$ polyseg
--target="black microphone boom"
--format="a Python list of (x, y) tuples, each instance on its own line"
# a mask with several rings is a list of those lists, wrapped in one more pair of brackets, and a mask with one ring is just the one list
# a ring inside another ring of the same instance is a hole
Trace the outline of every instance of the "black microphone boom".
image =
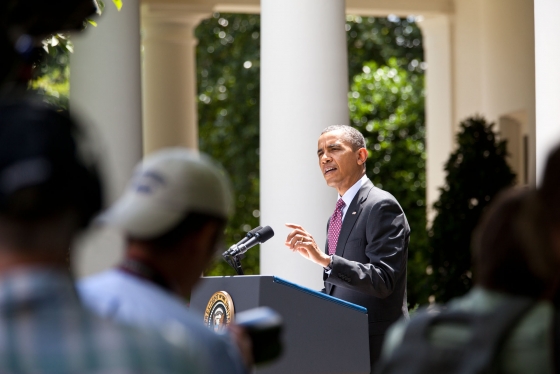
[(242, 244), (243, 244), (253, 237), (255, 236), (255, 234), (259, 232), (262, 228), (261, 226), (258, 226), (248, 232), (244, 238), (235, 245), (238, 246)]
[(238, 245), (231, 249), (230, 256), (237, 256), (244, 253), (249, 249), (258, 244), (264, 243), (265, 242), (274, 236), (274, 232), (270, 226), (266, 226), (260, 230), (251, 238), (246, 242), (244, 244)]
[(223, 253), (223, 256), (231, 256), (234, 251), (236, 250), (237, 246), (241, 245), (245, 243), (250, 239), (254, 237), (262, 228), (261, 226), (258, 226), (248, 232), (245, 237), (241, 239), (238, 243), (233, 245), (227, 250)]

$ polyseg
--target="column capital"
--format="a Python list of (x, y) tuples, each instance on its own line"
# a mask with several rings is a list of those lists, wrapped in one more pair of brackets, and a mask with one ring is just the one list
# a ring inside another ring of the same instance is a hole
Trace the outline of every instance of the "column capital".
[(213, 13), (213, 7), (209, 5), (179, 4), (144, 4), (141, 9), (142, 15), (142, 19), (144, 23), (157, 23), (178, 24), (196, 26), (202, 19), (207, 18)]
[(212, 8), (208, 6), (193, 6), (177, 4), (145, 4), (142, 9), (144, 60), (143, 68), (144, 150), (145, 154), (165, 147), (182, 146), (194, 149), (198, 148), (197, 98), (196, 91), (196, 40), (194, 30), (201, 20), (212, 15)]
[(189, 47), (197, 45), (197, 41), (194, 37), (194, 30), (202, 19), (210, 17), (212, 13), (212, 7), (205, 5), (164, 4), (163, 4), (143, 4), (141, 10), (143, 35), (142, 39), (144, 46), (155, 41), (158, 43), (170, 43)]
[(417, 20), (417, 24), (423, 33), (427, 33), (435, 29), (445, 27), (443, 28), (449, 27), (452, 23), (453, 19), (453, 15), (449, 14), (439, 14), (435, 15), (420, 16)]

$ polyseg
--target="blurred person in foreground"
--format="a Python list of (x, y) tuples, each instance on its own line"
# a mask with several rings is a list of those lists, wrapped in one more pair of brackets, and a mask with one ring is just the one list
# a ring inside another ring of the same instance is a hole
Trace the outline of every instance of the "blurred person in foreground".
[[(551, 300), (557, 277), (552, 270), (551, 253), (548, 246), (539, 246), (535, 236), (531, 233), (535, 221), (527, 213), (534, 205), (535, 192), (527, 189), (511, 189), (500, 194), (485, 213), (481, 221), (473, 233), (472, 248), (475, 282), (475, 287), (465, 295), (450, 301), (441, 314), (464, 313), (474, 324), (445, 321), (439, 323), (436, 317), (429, 317), (430, 311), (420, 312), (409, 321), (400, 321), (391, 328), (384, 344), (382, 358), (377, 373), (391, 373), (416, 372), (404, 370), (404, 366), (417, 368), (424, 367), (446, 360), (464, 370), (474, 364), (473, 360), (456, 361), (478, 349), (478, 356), (488, 353), (489, 365), (498, 373), (552, 373), (552, 326), (553, 308)], [(419, 329), (412, 330), (413, 325), (426, 316), (433, 319), (420, 339), (425, 343), (413, 348), (411, 341), (419, 337)], [(519, 314), (510, 318), (511, 324), (504, 323), (504, 331), (497, 334), (489, 333), (513, 307), (520, 308)], [(491, 341), (496, 334), (500, 339), (489, 344), (496, 352), (487, 352), (479, 347)], [(422, 352), (412, 357), (403, 357), (405, 347)], [(473, 331), (476, 326), (483, 327), (477, 329), (478, 335)], [(452, 357), (450, 352), (462, 352)], [(449, 353), (442, 361), (443, 352)], [(450, 369), (447, 373), (460, 372)], [(427, 346), (436, 347), (424, 351)]]
[(38, 102), (28, 100), (0, 102), (0, 373), (204, 373), (203, 363), (193, 341), (186, 336), (169, 336), (127, 328), (99, 318), (82, 307), (74, 286), (74, 281), (68, 265), (68, 255), (74, 236), (85, 227), (102, 204), (101, 185), (94, 161), (87, 159), (77, 126), (65, 113), (58, 112)]
[[(553, 262), (556, 264), (555, 269), (556, 273), (560, 267), (560, 146), (556, 146), (549, 155), (547, 161), (544, 171), (542, 182), (538, 189), (537, 202), (529, 213), (534, 217), (535, 223), (534, 227), (539, 231), (532, 235), (538, 237), (538, 243), (542, 246), (551, 246), (554, 256)], [(555, 366), (556, 372), (560, 372), (560, 286), (558, 283), (554, 297), (555, 312), (554, 331), (554, 348)], [(556, 281), (560, 282), (560, 278)]]
[(212, 373), (245, 373), (252, 362), (250, 340), (239, 327), (232, 326), (232, 334), (216, 334), (204, 325), (203, 317), (190, 310), (186, 302), (194, 286), (222, 243), (224, 229), (232, 206), (231, 190), (224, 171), (206, 157), (183, 148), (170, 148), (150, 155), (138, 166), (125, 194), (100, 218), (101, 222), (122, 229), (127, 239), (124, 257), (117, 267), (79, 281), (78, 288), (84, 303), (98, 314), (122, 323), (172, 331), (181, 331), (195, 338), (211, 355)]

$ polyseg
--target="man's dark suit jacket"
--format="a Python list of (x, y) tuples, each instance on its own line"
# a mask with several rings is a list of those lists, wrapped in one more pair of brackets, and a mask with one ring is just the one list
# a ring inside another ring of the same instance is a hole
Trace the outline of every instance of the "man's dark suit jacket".
[[(380, 354), (385, 332), (391, 324), (403, 316), (408, 317), (406, 294), (406, 277), (408, 248), (410, 229), (405, 214), (396, 199), (389, 193), (374, 186), (369, 179), (362, 186), (350, 204), (344, 218), (335, 253), (331, 264), (332, 268), (330, 274), (324, 273), (325, 288), (324, 292), (335, 297), (360, 305), (368, 309), (370, 360), (373, 366)], [(328, 253), (328, 239), (325, 253)]]

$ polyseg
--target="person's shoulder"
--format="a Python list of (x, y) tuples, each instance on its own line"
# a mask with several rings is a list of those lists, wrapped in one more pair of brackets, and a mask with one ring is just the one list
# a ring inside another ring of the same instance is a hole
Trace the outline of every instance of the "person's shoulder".
[(87, 353), (93, 357), (97, 356), (95, 362), (99, 362), (103, 369), (115, 370), (119, 372), (158, 373), (207, 373), (210, 365), (210, 359), (205, 351), (201, 349), (196, 339), (185, 330), (181, 329), (163, 329), (159, 330), (147, 329), (124, 325), (88, 314), (89, 321), (87, 325), (90, 330), (85, 332), (90, 337), (90, 341), (94, 343), (95, 351)]
[(401, 206), (395, 197), (391, 193), (376, 186), (371, 184), (369, 189), (365, 191), (367, 193), (361, 196), (364, 197), (363, 206), (372, 211), (384, 210), (393, 212), (393, 211), (397, 214), (401, 214), (403, 211)]
[(181, 323), (197, 341), (200, 341), (212, 349), (217, 351), (220, 350), (228, 350), (232, 343), (232, 341), (229, 334), (221, 333), (217, 333), (213, 331), (204, 324), (204, 317), (200, 314), (189, 309), (187, 309), (183, 315), (180, 321), (174, 321)]
[(105, 304), (107, 300), (115, 298), (115, 293), (121, 289), (118, 284), (115, 284), (115, 277), (114, 270), (110, 269), (101, 273), (89, 276), (76, 281), (76, 289), (82, 302), (88, 306), (95, 306), (98, 304)]
[(165, 334), (174, 334), (180, 331), (197, 342), (198, 346), (203, 347), (206, 352), (210, 352), (212, 356), (210, 365), (215, 373), (234, 374), (245, 373), (240, 352), (228, 333), (216, 333), (210, 329), (204, 324), (202, 315), (187, 308), (178, 319), (169, 319), (161, 321), (158, 328)]
[(531, 308), (512, 329), (506, 338), (503, 348), (498, 359), (503, 372), (520, 373), (532, 372), (533, 373), (547, 373), (552, 372), (550, 364), (553, 360), (551, 346), (550, 342), (553, 341), (553, 324), (554, 307), (550, 302), (540, 301)]
[(535, 339), (539, 340), (543, 338), (542, 334), (551, 331), (554, 314), (555, 310), (553, 304), (550, 302), (542, 300), (538, 302), (533, 306), (516, 326), (512, 334), (512, 338), (527, 342), (531, 339)]
[(368, 201), (370, 196), (371, 196), (372, 200), (372, 202), (385, 202), (398, 204), (398, 202), (396, 198), (389, 192), (374, 185), (372, 185), (372, 187), (369, 193), (368, 197)]
[[(502, 372), (513, 373), (550, 373), (548, 363), (552, 362), (550, 347), (551, 335), (551, 325), (554, 309), (551, 303), (545, 301), (541, 301), (534, 304), (509, 331), (498, 359), (498, 365)], [(385, 338), (382, 354), (383, 361), (390, 360), (393, 354), (405, 344), (412, 344), (405, 339), (411, 323), (417, 322), (422, 319), (429, 319), (440, 313), (462, 312), (472, 316), (473, 320), (483, 315), (496, 311), (498, 306), (505, 304), (515, 297), (500, 293), (485, 290), (476, 287), (464, 296), (454, 299), (443, 306), (434, 305), (416, 312), (409, 321), (401, 320), (392, 326), (388, 331)], [(433, 346), (461, 346), (468, 335), (465, 326), (461, 327), (448, 322), (444, 324), (440, 321), (429, 334), (421, 334), (429, 341), (438, 342)], [(415, 337), (419, 337), (417, 330)]]
[(174, 319), (168, 319), (170, 324), (180, 323), (183, 327), (188, 329), (192, 335), (207, 342), (218, 342), (222, 341), (222, 336), (217, 334), (208, 328), (204, 323), (204, 317), (200, 314), (185, 306), (184, 305), (180, 314), (180, 318)]
[[(108, 286), (112, 286), (116, 282), (121, 282), (120, 276), (118, 270), (114, 269), (109, 269), (102, 272), (85, 277), (77, 280), (76, 287), (80, 290), (91, 290), (100, 288), (104, 288)], [(110, 291), (113, 289), (112, 287), (104, 291)]]
[(98, 315), (116, 320), (122, 323), (143, 326), (155, 326), (168, 319), (180, 319), (187, 309), (186, 305), (182, 300), (158, 286), (118, 270), (111, 270), (85, 279), (77, 283), (77, 289), (80, 297), (85, 306)]

